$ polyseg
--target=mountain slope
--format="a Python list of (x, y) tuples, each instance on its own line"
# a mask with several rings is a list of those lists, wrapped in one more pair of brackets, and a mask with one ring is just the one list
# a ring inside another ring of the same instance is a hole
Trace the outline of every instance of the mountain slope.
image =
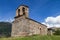
[(0, 22), (0, 36), (10, 36), (11, 32), (11, 28), (12, 24), (8, 22)]

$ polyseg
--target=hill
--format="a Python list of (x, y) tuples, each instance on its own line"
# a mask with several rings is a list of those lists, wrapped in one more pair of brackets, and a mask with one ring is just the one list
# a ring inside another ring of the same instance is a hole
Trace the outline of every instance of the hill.
[(12, 24), (8, 22), (0, 22), (0, 37), (3, 36), (7, 36), (5, 37), (10, 36), (11, 32), (11, 28)]

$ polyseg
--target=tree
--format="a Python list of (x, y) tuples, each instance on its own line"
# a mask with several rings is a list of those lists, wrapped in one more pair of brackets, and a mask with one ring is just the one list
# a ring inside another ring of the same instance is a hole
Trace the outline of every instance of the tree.
[(57, 29), (54, 34), (55, 35), (60, 35), (60, 30), (58, 29)]

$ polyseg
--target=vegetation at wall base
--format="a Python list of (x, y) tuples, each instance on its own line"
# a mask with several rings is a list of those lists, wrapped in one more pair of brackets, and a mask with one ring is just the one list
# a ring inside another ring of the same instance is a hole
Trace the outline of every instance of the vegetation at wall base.
[(14, 37), (4, 38), (0, 38), (0, 40), (60, 40), (60, 36), (54, 35), (56, 36), (52, 35), (54, 36), (46, 36), (34, 35), (36, 36), (32, 36), (22, 37)]

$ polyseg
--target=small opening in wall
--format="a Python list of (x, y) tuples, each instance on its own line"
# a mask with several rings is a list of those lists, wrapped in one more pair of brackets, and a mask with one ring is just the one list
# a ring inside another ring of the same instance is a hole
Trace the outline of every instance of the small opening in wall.
[(40, 29), (41, 31), (41, 28)]
[(23, 6), (22, 11), (23, 9), (23, 13), (25, 16), (25, 8)]
[(20, 14), (20, 9), (18, 9), (18, 17)]
[(40, 35), (41, 33), (41, 27), (40, 29)]

